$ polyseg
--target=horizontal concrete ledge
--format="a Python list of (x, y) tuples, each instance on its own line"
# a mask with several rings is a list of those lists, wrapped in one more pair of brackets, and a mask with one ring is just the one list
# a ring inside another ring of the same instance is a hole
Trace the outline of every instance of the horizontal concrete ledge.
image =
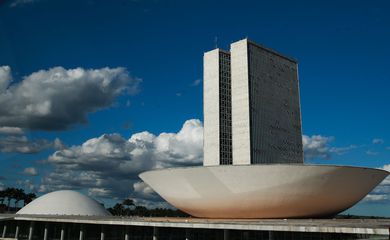
[(0, 220), (38, 221), (49, 222), (76, 223), (111, 225), (118, 225), (156, 227), (194, 228), (211, 229), (251, 230), (268, 231), (306, 232), (339, 233), (365, 234), (382, 235), (388, 236), (390, 227), (390, 219), (211, 219), (189, 218), (174, 218), (152, 217), (148, 218), (144, 217), (119, 217), (113, 216), (105, 217), (83, 216), (64, 216), (42, 215), (10, 215), (4, 216), (0, 215)]

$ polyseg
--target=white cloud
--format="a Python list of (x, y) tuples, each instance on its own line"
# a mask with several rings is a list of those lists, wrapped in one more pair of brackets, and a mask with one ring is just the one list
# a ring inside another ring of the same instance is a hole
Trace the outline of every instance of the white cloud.
[(193, 82), (192, 82), (191, 86), (197, 86), (201, 84), (202, 80), (203, 79), (197, 79)]
[(106, 198), (110, 198), (112, 194), (112, 193), (109, 189), (99, 188), (93, 188), (93, 187), (88, 189), (88, 195), (89, 195), (93, 197)]
[(66, 145), (59, 139), (57, 138), (53, 141), (49, 141), (45, 139), (30, 139), (26, 137), (28, 136), (23, 135), (19, 135), (18, 136), (19, 132), (13, 132), (13, 135), (6, 135), (2, 136), (0, 131), (0, 153), (15, 153), (30, 154), (37, 153), (44, 150), (51, 148), (57, 150), (65, 149)]
[(141, 80), (130, 76), (126, 69), (121, 67), (115, 68), (87, 69), (80, 68), (70, 69), (65, 69), (62, 67), (56, 67), (45, 70), (41, 70), (24, 77), (22, 81), (10, 85), (11, 74), (9, 66), (2, 66), (0, 72), (0, 127), (13, 127), (29, 129), (54, 130), (59, 130), (67, 128), (74, 124), (87, 122), (87, 114), (112, 105), (116, 97), (122, 93), (135, 94), (138, 90), (138, 86)]
[(155, 193), (151, 187), (150, 187), (145, 183), (141, 181), (139, 182), (135, 182), (133, 185), (134, 192), (137, 197), (144, 199), (156, 199), (157, 197), (156, 193)]
[(379, 154), (380, 153), (371, 150), (367, 150), (366, 153), (367, 155), (371, 155), (374, 156)]
[(331, 155), (330, 150), (328, 145), (333, 139), (333, 137), (327, 137), (319, 135), (315, 135), (311, 136), (303, 135), (302, 140), (304, 152), (305, 159), (309, 160), (317, 158), (326, 159), (330, 159)]
[[(156, 135), (146, 131), (133, 134), (128, 140), (117, 134), (105, 134), (99, 137), (90, 139), (79, 145), (70, 147), (57, 151), (48, 158), (47, 162), (53, 165), (54, 171), (43, 178), (39, 191), (45, 192), (60, 189), (79, 189), (87, 190), (89, 194), (99, 198), (113, 198), (124, 199), (130, 195), (135, 199), (156, 202), (161, 200), (150, 187), (140, 181), (137, 175), (141, 172), (157, 168), (201, 165), (203, 158), (203, 127), (200, 120), (193, 119), (185, 122), (178, 133), (163, 133)], [(306, 158), (312, 159), (317, 158), (329, 159), (334, 154), (343, 154), (356, 146), (340, 147), (331, 147), (330, 143), (333, 138), (319, 135), (303, 136), (303, 141)]]
[(17, 188), (21, 188), (27, 190), (29, 192), (37, 192), (38, 190), (35, 184), (29, 179), (24, 179), (26, 180), (17, 180), (16, 182)]
[(127, 140), (118, 134), (105, 134), (99, 137), (90, 139), (80, 145), (57, 151), (48, 158), (47, 162), (53, 165), (54, 171), (42, 179), (41, 192), (45, 192), (60, 189), (86, 189), (90, 195), (97, 197), (109, 197), (126, 198), (131, 193), (136, 197), (147, 197), (151, 199), (158, 198), (147, 186), (139, 182), (138, 173), (155, 168), (182, 166), (200, 165), (203, 158), (203, 128), (202, 124), (199, 120), (193, 119), (185, 122), (181, 130), (176, 133), (162, 133), (157, 136), (146, 131), (134, 134)]
[(320, 159), (331, 159), (333, 154), (340, 155), (344, 154), (348, 152), (353, 149), (357, 148), (357, 146), (353, 145), (352, 145), (345, 147), (331, 147), (330, 144), (334, 139), (334, 137), (330, 136), (330, 137), (318, 135), (306, 136), (308, 135), (303, 135), (302, 138), (303, 147), (305, 160)]
[(55, 138), (55, 140), (53, 142), (53, 148), (56, 150), (62, 150), (67, 148), (67, 147), (59, 138)]
[(17, 152), (18, 153), (29, 154), (36, 153), (48, 148), (52, 147), (52, 143), (44, 139), (31, 140), (29, 139), (25, 136), (19, 136), (7, 135), (9, 136), (1, 137), (0, 135), (0, 152), (7, 153)]
[(36, 176), (38, 175), (38, 172), (36, 168), (34, 167), (28, 167), (24, 169), (23, 173), (27, 175)]
[(378, 194), (368, 194), (364, 199), (364, 201), (369, 202), (381, 202), (390, 200), (390, 196), (386, 195)]
[(14, 7), (21, 6), (28, 4), (30, 4), (39, 0), (13, 0), (11, 4), (10, 3), (10, 7)]
[(0, 127), (0, 134), (3, 135), (22, 135), (24, 133), (22, 129), (17, 127)]
[(11, 68), (8, 66), (0, 66), (0, 94), (4, 93), (11, 82), (12, 81)]
[(353, 149), (357, 148), (357, 146), (355, 145), (350, 145), (346, 147), (332, 147), (329, 149), (330, 153), (334, 153), (338, 155), (342, 155), (348, 152)]
[[(390, 175), (389, 175), (369, 194), (364, 198), (364, 201), (369, 202), (375, 203), (379, 203), (390, 204)], [(381, 169), (385, 170), (389, 172), (390, 172), (390, 164), (386, 165), (384, 165)]]
[(373, 144), (379, 145), (384, 143), (384, 140), (379, 138), (374, 138), (372, 141)]

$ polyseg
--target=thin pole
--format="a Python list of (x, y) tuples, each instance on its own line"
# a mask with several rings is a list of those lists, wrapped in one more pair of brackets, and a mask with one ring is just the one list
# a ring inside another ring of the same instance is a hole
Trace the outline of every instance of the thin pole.
[(125, 240), (129, 240), (128, 226), (125, 226)]
[(60, 235), (60, 240), (64, 240), (65, 232), (65, 225), (63, 224), (62, 223)]
[(223, 239), (225, 240), (229, 240), (229, 230), (228, 229), (224, 229), (223, 232)]
[(84, 234), (83, 231), (83, 226), (81, 223), (80, 228), (79, 240), (83, 240), (84, 235), (83, 237)]
[(34, 227), (34, 222), (31, 222), (30, 224), (29, 231), (28, 240), (32, 240)]
[(48, 234), (48, 225), (46, 222), (44, 230), (44, 240), (47, 240)]
[(158, 240), (158, 235), (157, 237), (158, 233), (158, 228), (154, 226), (153, 229), (153, 240)]
[(273, 236), (273, 232), (271, 231), (269, 231), (268, 238), (269, 240), (273, 240), (274, 239)]
[(101, 225), (101, 233), (100, 240), (104, 240), (105, 236), (104, 227), (104, 225)]
[(5, 238), (7, 229), (7, 225), (5, 224), (3, 228), (2, 237), (3, 238)]
[(15, 237), (13, 238), (18, 239), (19, 231), (19, 225), (16, 226)]

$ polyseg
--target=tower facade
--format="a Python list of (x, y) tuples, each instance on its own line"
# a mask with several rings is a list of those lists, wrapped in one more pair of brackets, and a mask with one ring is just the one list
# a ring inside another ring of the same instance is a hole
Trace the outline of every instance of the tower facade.
[(233, 163), (232, 156), (232, 134), (231, 91), (231, 76), (230, 53), (220, 49), (216, 49), (209, 52), (205, 53), (204, 58), (204, 107), (204, 165), (208, 166), (213, 165), (228, 165)]
[(236, 165), (282, 163), (303, 163), (303, 156), (298, 76), (296, 61), (246, 39), (245, 39), (231, 44), (230, 53), (219, 49), (213, 50), (204, 54), (204, 165), (208, 166), (213, 165), (232, 164)]
[(232, 100), (232, 124), (233, 146), (233, 164), (291, 163), (303, 163), (303, 156), (300, 107), (297, 62), (274, 51), (245, 39), (231, 44)]

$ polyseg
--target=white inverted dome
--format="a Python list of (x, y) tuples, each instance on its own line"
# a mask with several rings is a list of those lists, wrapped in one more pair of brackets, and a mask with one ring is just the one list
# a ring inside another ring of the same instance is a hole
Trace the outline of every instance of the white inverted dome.
[(73, 215), (96, 216), (107, 216), (111, 215), (102, 205), (93, 199), (82, 194), (78, 192), (69, 190), (60, 190), (62, 191), (57, 191), (46, 194), (36, 199), (21, 209), (15, 214), (29, 214), (56, 215)]

